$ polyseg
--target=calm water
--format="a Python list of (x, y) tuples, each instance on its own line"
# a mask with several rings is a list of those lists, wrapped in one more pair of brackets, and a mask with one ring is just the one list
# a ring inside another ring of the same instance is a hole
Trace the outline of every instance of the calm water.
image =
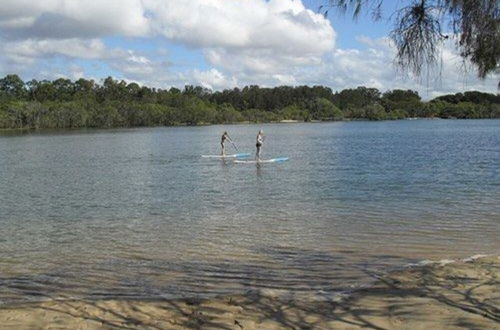
[[(0, 303), (20, 302), (35, 299), (71, 297), (99, 298), (108, 297), (148, 298), (169, 298), (243, 292), (249, 289), (288, 290), (293, 293), (328, 296), (367, 282), (377, 273), (423, 259), (458, 258), (480, 253), (497, 253), (500, 249), (500, 121), (415, 120), (409, 121), (258, 125), (71, 131), (0, 135)], [(201, 158), (201, 154), (218, 153), (220, 134), (227, 128), (241, 151), (254, 152), (255, 134), (262, 127), (267, 137), (263, 151), (263, 157), (289, 156), (291, 161), (281, 164), (248, 165)]]

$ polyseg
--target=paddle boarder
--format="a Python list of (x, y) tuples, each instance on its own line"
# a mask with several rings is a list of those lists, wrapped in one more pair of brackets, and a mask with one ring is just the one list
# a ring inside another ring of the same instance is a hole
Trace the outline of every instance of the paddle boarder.
[(228, 134), (227, 131), (224, 131), (224, 132), (221, 139), (221, 145), (222, 149), (221, 154), (223, 156), (225, 156), (225, 147), (224, 142), (225, 144), (226, 140), (230, 142), (231, 143), (233, 143)]
[(263, 143), (264, 138), (263, 131), (264, 130), (259, 130), (259, 131), (256, 138), (256, 157), (255, 157), (257, 161), (260, 161), (260, 156), (261, 150)]

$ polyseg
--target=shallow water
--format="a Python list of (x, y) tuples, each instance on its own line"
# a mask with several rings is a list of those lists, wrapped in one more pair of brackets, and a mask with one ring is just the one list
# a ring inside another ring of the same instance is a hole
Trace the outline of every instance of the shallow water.
[[(249, 289), (284, 290), (299, 294), (313, 294), (327, 297), (370, 281), (376, 274), (422, 259), (460, 258), (479, 253), (497, 253), (500, 248), (500, 120), (415, 120), (409, 121), (323, 123), (63, 131), (20, 133), (0, 133), (0, 303), (64, 297), (91, 298), (123, 297), (132, 298), (170, 298), (244, 292)], [(255, 152), (255, 134), (262, 127), (267, 136), (262, 157), (289, 156), (290, 161), (280, 164), (237, 164), (227, 161), (200, 158), (200, 154), (217, 154), (221, 132), (227, 129), (241, 152)]]

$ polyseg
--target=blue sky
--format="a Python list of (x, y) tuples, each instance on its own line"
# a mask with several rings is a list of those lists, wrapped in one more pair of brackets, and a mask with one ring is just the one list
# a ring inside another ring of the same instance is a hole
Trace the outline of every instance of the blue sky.
[(376, 87), (382, 91), (398, 88), (418, 90), (424, 98), (473, 89), (495, 93), (499, 75), (493, 75), (484, 80), (477, 80), (473, 69), (465, 73), (452, 41), (442, 45), (441, 55), (442, 67), (420, 79), (403, 75), (393, 67), (394, 48), (387, 37), (391, 28), (387, 18), (401, 1), (385, 1), (383, 9), (385, 17), (376, 23), (371, 20), (369, 13), (362, 13), (356, 21), (350, 14), (343, 15), (331, 10), (327, 18), (317, 12), (319, 0), (85, 0), (47, 0), (36, 2), (25, 0), (2, 0), (2, 11), (0, 15), (0, 42), (5, 50), (0, 56), (0, 74), (17, 73), (24, 79), (86, 78), (99, 81), (108, 76), (160, 88), (181, 87), (187, 84), (201, 85), (216, 90), (255, 84), (263, 86), (319, 84), (328, 86), (335, 90), (360, 86)]

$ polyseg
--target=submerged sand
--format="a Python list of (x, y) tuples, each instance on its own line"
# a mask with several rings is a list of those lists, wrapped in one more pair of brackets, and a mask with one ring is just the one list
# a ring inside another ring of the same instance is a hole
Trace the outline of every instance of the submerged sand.
[(261, 292), (254, 292), (238, 296), (222, 297), (206, 300), (143, 301), (126, 300), (78, 301), (71, 300), (34, 303), (18, 306), (4, 306), (0, 308), (0, 328), (5, 329), (213, 329), (356, 329), (364, 328), (375, 329), (500, 329), (500, 288), (499, 284), (500, 256), (492, 256), (468, 261), (412, 267), (381, 277), (371, 286), (357, 291), (340, 301), (323, 301), (316, 299), (298, 299)]

